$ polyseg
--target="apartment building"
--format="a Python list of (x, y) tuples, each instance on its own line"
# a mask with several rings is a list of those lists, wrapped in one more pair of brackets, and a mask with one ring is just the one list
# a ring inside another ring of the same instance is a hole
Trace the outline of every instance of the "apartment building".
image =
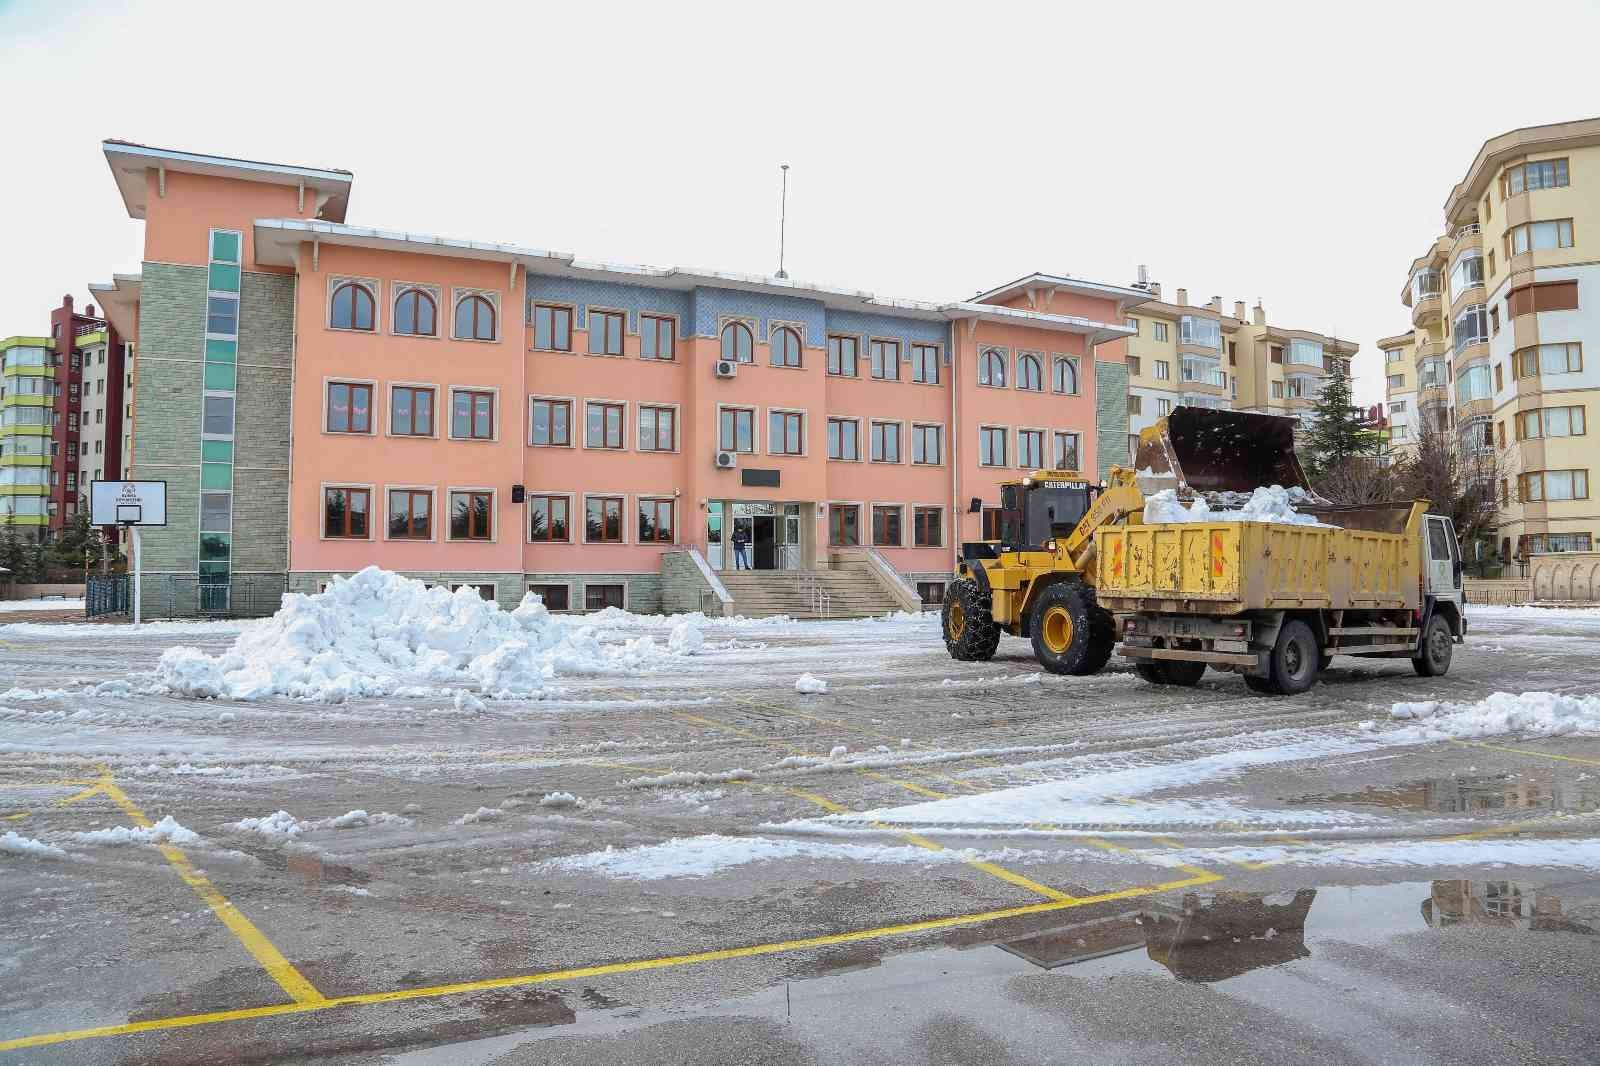
[(1185, 288), (1177, 288), (1174, 302), (1163, 302), (1160, 283), (1149, 280), (1141, 267), (1141, 279), (1131, 287), (1151, 295), (1125, 322), (1133, 335), (1106, 348), (1124, 348), (1128, 375), (1129, 455), (1136, 446), (1138, 433), (1179, 405), (1242, 410), (1308, 419), (1328, 372), (1340, 361), (1346, 373), (1359, 345), (1320, 333), (1270, 325), (1259, 302), (1247, 315), (1243, 301), (1234, 301), (1231, 314), (1224, 311), (1221, 297), (1214, 296), (1204, 305), (1191, 304)]
[(1050, 274), (1033, 274), (964, 302), (885, 300), (867, 292), (715, 271), (608, 264), (510, 244), (463, 241), (347, 225), (350, 172), (229, 159), (107, 141), (103, 150), (129, 215), (145, 222), (142, 272), (94, 288), (114, 321), (137, 337), (130, 476), (168, 481), (168, 526), (144, 533), (146, 576), (183, 576), (218, 591), (255, 578), (303, 591), (371, 563), (440, 583), (472, 585), (509, 606), (533, 588), (555, 609), (679, 609), (674, 574), (733, 570), (737, 538), (756, 569), (812, 570), (848, 554), (878, 559), (937, 600), (962, 542), (995, 531), (1001, 483), (1046, 465), (1097, 473), (1120, 455), (1127, 432), (1124, 320), (1149, 292)]
[(1397, 460), (1414, 455), (1419, 429), (1417, 370), (1414, 355), (1416, 340), (1415, 334), (1406, 333), (1380, 339), (1376, 345), (1383, 354), (1389, 425), (1389, 451), (1391, 458)]
[[(1588, 483), (1597, 456), (1586, 418), (1600, 392), (1600, 368), (1593, 363), (1600, 340), (1600, 126), (1599, 118), (1513, 130), (1487, 140), (1444, 202), (1443, 233), (1411, 264), (1401, 301), (1410, 311), (1413, 334), (1380, 341), (1381, 348), (1403, 360), (1409, 352), (1415, 369), (1415, 432), (1431, 426), (1453, 432), (1468, 451), (1498, 456), (1501, 507), (1498, 546), (1504, 559), (1594, 549), (1600, 516)], [(1402, 399), (1413, 378), (1390, 372), (1389, 400)]]

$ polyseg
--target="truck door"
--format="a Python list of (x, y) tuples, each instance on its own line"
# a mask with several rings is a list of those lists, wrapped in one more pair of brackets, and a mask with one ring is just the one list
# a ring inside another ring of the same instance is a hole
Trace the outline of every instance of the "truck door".
[(1451, 524), (1445, 517), (1429, 516), (1426, 520), (1427, 524), (1426, 577), (1426, 593), (1435, 597), (1458, 601), (1461, 585), (1461, 569), (1458, 550)]

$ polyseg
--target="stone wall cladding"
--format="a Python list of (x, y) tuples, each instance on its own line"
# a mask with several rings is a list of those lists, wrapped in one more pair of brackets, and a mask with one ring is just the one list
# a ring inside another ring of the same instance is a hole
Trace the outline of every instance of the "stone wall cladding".
[(238, 354), (238, 363), (278, 367), (286, 370), (293, 365), (295, 275), (266, 274), (245, 272), (242, 277)]
[(145, 262), (142, 268), (135, 458), (130, 477), (167, 482), (167, 526), (142, 529), (142, 565), (147, 573), (174, 572), (196, 573), (198, 561), (199, 436), (201, 413), (201, 356), (205, 308), (206, 274), (204, 268)]
[(1096, 409), (1096, 449), (1099, 479), (1106, 479), (1112, 465), (1125, 465), (1128, 461), (1129, 416), (1128, 411), (1128, 368), (1126, 363), (1095, 360)]
[(702, 611), (709, 616), (720, 616), (726, 612), (728, 605), (719, 600), (701, 571), (687, 551), (663, 553), (660, 581), (660, 609), (663, 613), (672, 614)]
[(566, 583), (570, 589), (569, 601), (574, 611), (583, 611), (585, 585), (593, 584), (622, 584), (626, 586), (626, 604), (629, 611), (640, 614), (662, 613), (662, 576), (658, 574), (621, 574), (587, 573), (581, 574), (541, 572), (524, 574), (521, 587), (524, 591), (529, 583)]

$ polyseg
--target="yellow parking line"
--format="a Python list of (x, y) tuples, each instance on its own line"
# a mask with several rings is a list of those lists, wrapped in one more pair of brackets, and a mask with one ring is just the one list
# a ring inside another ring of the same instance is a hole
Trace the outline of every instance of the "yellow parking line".
[(1491, 744), (1485, 742), (1457, 740), (1453, 743), (1470, 746), (1560, 761), (1571, 762), (1583, 765), (1600, 767), (1600, 759), (1585, 758)]
[(1162, 893), (1221, 879), (1202, 870), (1203, 877), (1193, 877), (1095, 894), (959, 915), (783, 941), (434, 986), (408, 988), (164, 1018), (26, 1036), (0, 1042), (0, 1052), (115, 1036), (184, 1028), (358, 1006), (436, 998), (475, 992), (579, 980), (604, 976), (808, 950), (850, 943), (908, 936)]

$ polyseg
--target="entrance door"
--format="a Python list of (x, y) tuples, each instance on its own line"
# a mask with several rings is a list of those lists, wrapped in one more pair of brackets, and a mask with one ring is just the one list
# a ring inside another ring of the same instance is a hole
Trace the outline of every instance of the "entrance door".
[(724, 564), (723, 527), (724, 518), (722, 503), (714, 502), (708, 505), (707, 530), (707, 562), (712, 571), (720, 571)]
[(776, 569), (776, 530), (777, 518), (768, 515), (754, 517), (753, 546), (753, 567), (758, 570)]

